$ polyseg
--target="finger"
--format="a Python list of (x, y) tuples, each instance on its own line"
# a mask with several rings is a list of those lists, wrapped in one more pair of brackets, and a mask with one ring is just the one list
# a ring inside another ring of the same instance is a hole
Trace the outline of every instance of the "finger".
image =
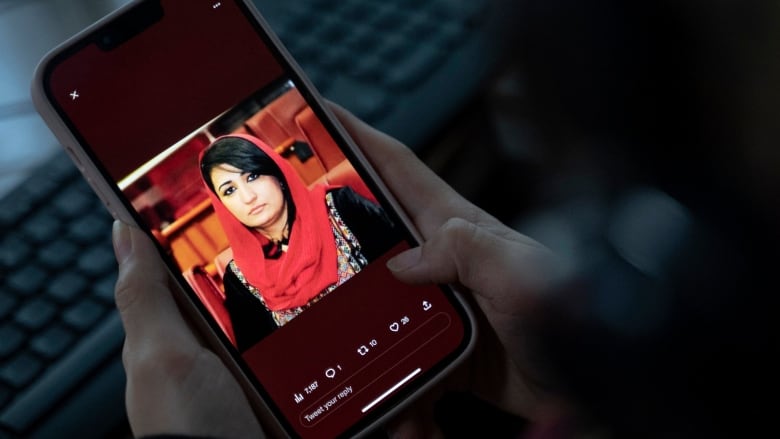
[(352, 138), (358, 143), (391, 191), (401, 204), (416, 226), (425, 237), (433, 233), (448, 219), (454, 216), (467, 216), (472, 222), (486, 221), (490, 217), (465, 199), (432, 171), (407, 147), (395, 139), (371, 127), (338, 105), (330, 103), (331, 108)]
[(387, 265), (398, 279), (411, 283), (459, 283), (483, 296), (499, 298), (511, 295), (513, 300), (521, 300), (523, 295), (511, 294), (518, 290), (524, 290), (528, 293), (543, 291), (551, 269), (551, 254), (545, 247), (517, 233), (508, 236), (500, 233), (496, 233), (494, 229), (478, 225), (461, 218), (450, 218), (419, 247), (407, 251), (390, 260)]
[(126, 404), (129, 418), (134, 434), (144, 436), (168, 433), (202, 437), (262, 437), (262, 432), (238, 384), (216, 355), (202, 347), (182, 316), (169, 288), (169, 275), (151, 240), (136, 228), (115, 221), (113, 231), (114, 249), (120, 266), (115, 298), (126, 333), (123, 357), (127, 374)]
[[(525, 385), (521, 382), (511, 383), (509, 379), (514, 371), (525, 370), (525, 366), (530, 360), (524, 326), (528, 318), (541, 314), (539, 310), (548, 300), (549, 284), (554, 281), (556, 262), (552, 253), (540, 244), (516, 232), (509, 233), (503, 228), (494, 228), (478, 225), (459, 218), (449, 220), (421, 246), (407, 251), (388, 261), (387, 266), (399, 280), (411, 283), (440, 283), (459, 284), (470, 290), (476, 303), (500, 342), (507, 350), (515, 366), (503, 367), (504, 374), (494, 371), (493, 377), (504, 377), (500, 382), (513, 384), (506, 389), (518, 389)], [(512, 408), (525, 412), (533, 402), (522, 401), (519, 408)], [(514, 398), (509, 396), (495, 399), (509, 400)]]
[(114, 249), (119, 265), (119, 272), (115, 290), (115, 300), (122, 320), (126, 335), (126, 349), (134, 351), (144, 346), (146, 340), (157, 340), (162, 336), (170, 343), (197, 344), (197, 340), (183, 319), (169, 289), (169, 275), (151, 240), (138, 229), (116, 221), (113, 230)]
[[(482, 373), (472, 377), (473, 384), (483, 392), (483, 398), (493, 401), (509, 412), (529, 416), (537, 404), (541, 390), (533, 367), (538, 361), (533, 354), (524, 326), (528, 318), (538, 314), (541, 307), (548, 299), (549, 284), (554, 280), (555, 261), (551, 252), (540, 244), (516, 232), (508, 232), (502, 227), (486, 227), (457, 218), (449, 220), (421, 246), (407, 251), (388, 261), (388, 267), (400, 281), (412, 283), (458, 283), (471, 291), (481, 313), (475, 313), (477, 317), (483, 316), (487, 322), (481, 332), (482, 349), (493, 336), (497, 343), (485, 352), (474, 352), (473, 357), (482, 365), (478, 368)], [(495, 354), (506, 348), (507, 362), (495, 361)]]

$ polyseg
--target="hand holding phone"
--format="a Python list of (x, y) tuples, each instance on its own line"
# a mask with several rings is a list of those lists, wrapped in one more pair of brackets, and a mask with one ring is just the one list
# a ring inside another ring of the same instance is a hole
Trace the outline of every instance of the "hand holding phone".
[(465, 359), (474, 342), (472, 315), (461, 297), (449, 285), (406, 285), (395, 279), (385, 265), (392, 256), (419, 244), (421, 235), (359, 148), (355, 145), (302, 72), (248, 1), (139, 0), (131, 3), (54, 50), (40, 65), (32, 88), (35, 105), (114, 217), (144, 231), (152, 240), (173, 281), (171, 292), (203, 337), (233, 373), (256, 412), (275, 433), (306, 437), (328, 437), (364, 433), (401, 408)]
[(342, 108), (334, 105), (333, 111), (353, 138), (363, 147), (372, 163), (376, 163), (381, 176), (390, 182), (390, 187), (423, 235), (423, 241), (419, 247), (407, 251), (390, 260), (388, 265), (399, 280), (410, 284), (447, 283), (460, 285), (469, 291), (480, 328), (474, 352), (464, 363), (430, 394), (407, 409), (389, 424), (388, 429), (396, 433), (395, 437), (432, 437), (439, 428), (433, 419), (434, 407), (440, 395), (448, 391), (470, 393), (502, 410), (526, 420), (547, 422), (538, 418), (547, 391), (539, 380), (545, 374), (528, 343), (526, 328), (522, 326), (527, 319), (537, 314), (546, 299), (543, 294), (547, 289), (557, 262), (551, 251), (538, 242), (507, 226), (463, 197), (433, 172), (407, 148), (395, 139), (370, 127)]
[(152, 242), (140, 230), (117, 221), (114, 226), (114, 244), (119, 266), (119, 276), (116, 289), (116, 300), (126, 334), (123, 358), (127, 376), (126, 410), (133, 434), (137, 437), (172, 433), (202, 437), (228, 438), (235, 437), (262, 437), (262, 429), (242, 389), (222, 360), (198, 338), (181, 313), (169, 289), (169, 275)]
[[(462, 198), (396, 141), (368, 127), (340, 108), (333, 109), (353, 137), (362, 144), (372, 162), (381, 163), (378, 172), (391, 183), (391, 191), (406, 194), (399, 199), (426, 235), (426, 256), (412, 267), (404, 267), (408, 262), (394, 261), (400, 277), (411, 282), (449, 281), (463, 283), (475, 292), (498, 336), (498, 341), (489, 332), (482, 337), (479, 357), (470, 359), (461, 371), (449, 383), (461, 390), (470, 390), (507, 411), (530, 417), (537, 401), (538, 390), (531, 390), (520, 370), (514, 368), (524, 355), (521, 342), (512, 338), (518, 322), (514, 313), (527, 311), (535, 291), (520, 291), (524, 284), (530, 290), (529, 280), (536, 272), (519, 272), (506, 255), (511, 254), (537, 266), (549, 256), (545, 248), (507, 228)], [(258, 427), (247, 401), (223, 364), (200, 343), (184, 320), (177, 315), (176, 305), (168, 292), (160, 288), (167, 276), (151, 243), (136, 229), (121, 225), (114, 231), (120, 268), (117, 298), (128, 336), (125, 357), (130, 389), (128, 403), (129, 418), (134, 431), (138, 435), (176, 431), (194, 435), (211, 435), (215, 437), (252, 436)], [(392, 422), (392, 428), (401, 433), (429, 433), (434, 427), (429, 408), (414, 406)], [(452, 246), (463, 239), (451, 234), (458, 229), (445, 226), (452, 218), (462, 218), (468, 211), (479, 227), (478, 236), (489, 237), (485, 240), (467, 240), (472, 252), (452, 252)], [(496, 265), (495, 277), (487, 278), (474, 277), (467, 271), (459, 272), (454, 264), (458, 259), (461, 267), (480, 269)], [(488, 303), (503, 299), (506, 314)], [(162, 331), (171, 337), (158, 337)], [(425, 199), (438, 201), (426, 204)]]

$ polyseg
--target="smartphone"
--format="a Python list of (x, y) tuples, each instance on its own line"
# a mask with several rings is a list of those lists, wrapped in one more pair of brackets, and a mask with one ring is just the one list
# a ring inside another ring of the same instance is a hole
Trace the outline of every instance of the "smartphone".
[(114, 218), (141, 227), (154, 241), (174, 280), (177, 300), (239, 379), (268, 433), (305, 438), (351, 436), (366, 433), (406, 405), (465, 358), (474, 343), (474, 322), (468, 307), (454, 289), (445, 285), (411, 286), (397, 282), (384, 265), (390, 257), (419, 243), (420, 237), (407, 216), (253, 5), (247, 0), (143, 0), (130, 3), (59, 46), (40, 62), (32, 88), (35, 106)]

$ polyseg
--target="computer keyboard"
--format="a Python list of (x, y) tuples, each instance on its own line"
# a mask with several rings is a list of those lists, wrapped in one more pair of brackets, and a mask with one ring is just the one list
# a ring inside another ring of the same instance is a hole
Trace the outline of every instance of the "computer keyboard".
[[(123, 333), (113, 302), (116, 267), (110, 240), (111, 218), (65, 154), (59, 151), (47, 162), (33, 170), (27, 180), (0, 200), (0, 437), (105, 437), (124, 419), (123, 378), (120, 357)], [(348, 0), (337, 2), (326, 0), (256, 0), (259, 9), (324, 96), (344, 106), (368, 122), (416, 148), (426, 141), (475, 91), (499, 56), (500, 44), (490, 40), (505, 1), (493, 2), (473, 0)]]
[(285, 44), (318, 88), (327, 96), (333, 95), (345, 99), (340, 102), (370, 123), (380, 122), (383, 114), (392, 110), (397, 103), (393, 98), (424, 81), (449, 53), (457, 48), (479, 24), (488, 3), (481, 1), (432, 1), (398, 0), (394, 1), (370, 0), (351, 0), (336, 2), (322, 0), (298, 3), (279, 17), (274, 27), (285, 39)]
[(21, 435), (31, 429), (40, 416), (51, 409), (107, 361), (119, 353), (123, 337), (121, 326), (113, 305), (113, 289), (116, 278), (116, 266), (109, 238), (112, 220), (63, 151), (58, 152), (0, 202), (0, 368), (0, 426)]
[(517, 7), (515, 0), (344, 0), (336, 2), (329, 0), (255, 0), (258, 8), (323, 96), (337, 102), (380, 130), (391, 134), (414, 149), (422, 147), (474, 94), (496, 67), (510, 43), (511, 27), (509, 20)]

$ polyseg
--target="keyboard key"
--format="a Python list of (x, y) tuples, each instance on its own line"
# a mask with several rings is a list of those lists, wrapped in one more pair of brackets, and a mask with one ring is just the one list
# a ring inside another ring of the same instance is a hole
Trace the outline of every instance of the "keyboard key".
[(66, 218), (73, 218), (86, 213), (95, 205), (95, 197), (93, 196), (83, 188), (79, 186), (82, 180), (77, 180), (78, 184), (70, 187), (62, 194), (55, 199), (54, 206), (58, 211), (62, 215)]
[(9, 276), (6, 281), (8, 286), (20, 296), (29, 296), (41, 290), (46, 280), (47, 273), (40, 268), (34, 265), (28, 265), (23, 267)]
[(386, 64), (377, 54), (370, 54), (357, 60), (346, 67), (346, 71), (352, 76), (362, 81), (365, 81), (370, 83), (380, 81), (385, 73)]
[(0, 290), (0, 319), (5, 320), (6, 317), (11, 314), (11, 312), (17, 304), (17, 300), (9, 293)]
[(0, 383), (0, 408), (4, 407), (11, 399), (11, 398), (13, 394), (10, 388), (10, 387), (4, 385)]
[(44, 365), (41, 361), (32, 355), (25, 352), (9, 361), (0, 368), (0, 379), (11, 387), (22, 388), (33, 380), (42, 370)]
[(400, 23), (401, 23), (407, 18), (405, 14), (395, 9), (388, 8), (374, 11), (368, 19), (369, 24), (377, 31), (385, 31), (397, 29)]
[(28, 199), (33, 203), (39, 203), (50, 197), (58, 188), (60, 188), (62, 183), (50, 178), (35, 178), (35, 182), (28, 182), (22, 185), (18, 188), (18, 192), (14, 193), (12, 196), (16, 198), (24, 198)]
[(337, 71), (343, 68), (351, 62), (351, 53), (342, 47), (335, 46), (329, 48), (321, 53), (319, 57), (319, 61), (322, 66), (332, 71)]
[(402, 60), (415, 49), (412, 48), (418, 44), (424, 44), (425, 43), (415, 41), (406, 35), (399, 34), (385, 37), (379, 43), (374, 50), (374, 52), (382, 64), (383, 73), (388, 71), (400, 60)]
[(79, 176), (79, 172), (69, 157), (63, 151), (55, 156), (47, 163), (45, 167), (48, 179), (59, 182), (64, 182), (75, 177)]
[(485, 1), (461, 0), (447, 0), (446, 5), (441, 5), (448, 16), (471, 27), (473, 27), (479, 24), (487, 11), (489, 2)]
[(405, 29), (402, 31), (407, 37), (411, 37), (419, 42), (428, 42), (436, 33), (436, 29), (438, 22), (431, 17), (424, 13), (415, 14), (404, 21), (404, 25)]
[(372, 14), (376, 14), (376, 7), (365, 2), (344, 2), (344, 6), (340, 12), (341, 17), (346, 21), (354, 24), (365, 20)]
[(92, 300), (84, 300), (72, 306), (66, 310), (62, 317), (67, 324), (78, 331), (85, 331), (94, 325), (97, 320), (105, 313), (105, 307)]
[(310, 29), (317, 25), (317, 18), (311, 14), (306, 13), (307, 9), (303, 9), (297, 12), (304, 12), (302, 13), (294, 13), (284, 18), (289, 22), (286, 27), (291, 30), (287, 33), (291, 39), (310, 35), (310, 32), (302, 31), (303, 30)]
[(60, 274), (52, 280), (47, 289), (47, 295), (60, 304), (68, 304), (84, 293), (88, 286), (88, 282), (86, 278), (79, 273), (71, 272), (65, 272)]
[(390, 105), (389, 97), (381, 88), (369, 85), (341, 76), (335, 78), (325, 95), (339, 96), (343, 97), (339, 103), (364, 119), (369, 120), (381, 113), (384, 107)]
[(39, 250), (39, 261), (49, 269), (60, 270), (65, 268), (72, 264), (78, 252), (79, 248), (74, 244), (65, 240), (55, 240)]
[(105, 276), (93, 285), (93, 296), (106, 305), (113, 307), (115, 303), (114, 298), (114, 291), (118, 273), (114, 272), (106, 276)]
[(342, 41), (341, 46), (353, 53), (365, 53), (358, 58), (351, 60), (350, 65), (353, 63), (358, 62), (365, 56), (371, 55), (381, 43), (383, 39), (376, 33), (374, 28), (367, 24), (353, 29), (353, 31)]
[(31, 301), (18, 310), (15, 316), (15, 321), (21, 326), (29, 330), (36, 331), (40, 329), (50, 321), (55, 316), (57, 309), (52, 303), (40, 298)]
[(431, 43), (435, 45), (445, 52), (452, 49), (463, 41), (467, 37), (467, 33), (464, 27), (455, 23), (451, 23), (445, 22), (438, 25), (439, 28), (435, 35), (431, 38)]
[(110, 231), (112, 220), (107, 212), (95, 212), (79, 218), (70, 225), (68, 229), (68, 233), (69, 237), (78, 242), (84, 244), (89, 244), (101, 239), (106, 239)]
[(388, 73), (386, 79), (386, 84), (391, 87), (398, 88), (404, 88), (412, 86), (416, 83), (424, 80), (437, 66), (443, 59), (445, 54), (441, 51), (429, 45), (424, 44), (420, 44), (415, 46), (409, 46), (409, 53), (406, 53), (403, 59), (396, 63)]
[(24, 262), (28, 261), (32, 251), (30, 245), (19, 236), (17, 235), (12, 235), (5, 238), (0, 244), (0, 269), (7, 272), (21, 266)]
[(27, 200), (13, 196), (13, 192), (11, 192), (9, 196), (4, 197), (0, 202), (0, 228), (7, 228), (15, 224), (30, 211), (33, 206), (31, 200)]
[[(62, 151), (55, 158), (47, 163), (37, 172), (33, 173), (29, 179), (18, 187), (17, 192), (13, 193), (12, 197), (29, 199), (31, 202), (36, 204), (50, 198), (71, 179), (78, 175), (77, 169), (70, 162)], [(45, 174), (45, 178), (41, 178), (41, 172)], [(66, 166), (60, 163), (64, 161)]]
[[(314, 37), (323, 41), (337, 42), (347, 35), (347, 25), (339, 20), (324, 20), (323, 22), (317, 30)], [(328, 48), (333, 48), (333, 44)]]
[(47, 359), (54, 359), (62, 354), (75, 340), (75, 334), (63, 326), (57, 325), (47, 329), (33, 339), (30, 346), (35, 353)]
[(78, 268), (88, 275), (95, 276), (99, 276), (115, 269), (117, 265), (112, 246), (107, 237), (105, 242), (91, 248), (79, 257), (77, 264)]
[(10, 355), (20, 348), (24, 343), (26, 337), (23, 330), (12, 324), (7, 323), (0, 327), (0, 359), (8, 357)]
[(21, 227), (26, 236), (36, 243), (43, 243), (52, 241), (59, 236), (61, 220), (54, 215), (51, 209), (45, 209), (30, 219), (25, 221)]

